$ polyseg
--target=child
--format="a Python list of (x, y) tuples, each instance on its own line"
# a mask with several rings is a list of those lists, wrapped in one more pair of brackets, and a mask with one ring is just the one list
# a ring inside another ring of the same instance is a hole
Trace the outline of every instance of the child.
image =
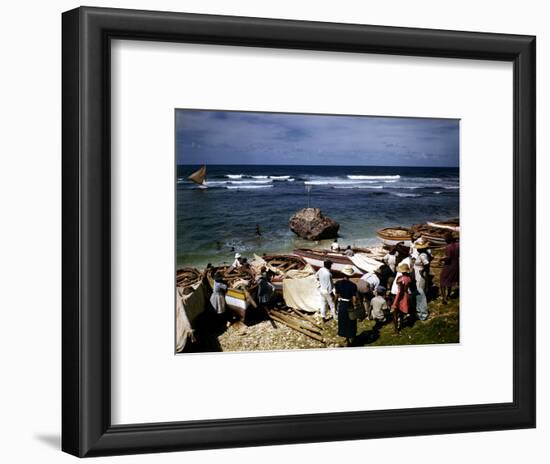
[(370, 303), (371, 307), (371, 315), (372, 319), (376, 321), (374, 328), (374, 330), (378, 330), (386, 321), (389, 309), (385, 297), (386, 291), (385, 287), (381, 286), (376, 286), (376, 296), (372, 299)]

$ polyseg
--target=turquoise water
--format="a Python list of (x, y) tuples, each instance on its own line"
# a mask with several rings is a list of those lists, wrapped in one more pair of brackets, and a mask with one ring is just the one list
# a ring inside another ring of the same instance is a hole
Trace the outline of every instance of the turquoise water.
[[(288, 221), (294, 212), (308, 206), (321, 208), (322, 212), (340, 223), (339, 240), (342, 245), (368, 246), (378, 243), (376, 232), (379, 228), (398, 225), (409, 226), (413, 224), (459, 216), (459, 168), (434, 168), (351, 166), (207, 166), (208, 189), (200, 189), (185, 178), (199, 167), (179, 165), (177, 169), (176, 195), (177, 211), (176, 250), (178, 267), (188, 266), (203, 267), (209, 262), (215, 265), (232, 262), (235, 251), (250, 257), (256, 254), (290, 251), (297, 247), (322, 245), (323, 243), (300, 240), (288, 227)], [(257, 223), (262, 236), (256, 234)]]

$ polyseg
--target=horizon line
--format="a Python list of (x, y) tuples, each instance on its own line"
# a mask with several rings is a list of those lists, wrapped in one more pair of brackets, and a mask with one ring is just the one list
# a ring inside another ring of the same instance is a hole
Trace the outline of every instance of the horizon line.
[(419, 166), (401, 165), (350, 165), (344, 164), (340, 165), (330, 164), (269, 164), (247, 163), (238, 164), (234, 163), (193, 163), (191, 164), (179, 163), (175, 162), (177, 166), (199, 166), (203, 165), (208, 166), (301, 166), (324, 167), (388, 167), (411, 168), (460, 168), (460, 165), (453, 166), (449, 165), (441, 166), (431, 166), (423, 165)]

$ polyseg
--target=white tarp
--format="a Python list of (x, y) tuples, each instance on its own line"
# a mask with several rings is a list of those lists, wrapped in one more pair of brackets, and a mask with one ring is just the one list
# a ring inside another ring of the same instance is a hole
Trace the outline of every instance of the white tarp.
[(367, 255), (363, 253), (357, 253), (350, 257), (350, 258), (354, 265), (358, 268), (366, 272), (371, 272), (379, 268), (382, 263)]
[(309, 312), (315, 312), (320, 311), (321, 304), (321, 300), (318, 281), (315, 275), (311, 275), (305, 278), (285, 279), (283, 281), (283, 297), (287, 306)]
[(203, 282), (199, 282), (192, 287), (192, 291), (189, 291), (190, 288), (176, 287), (176, 352), (182, 351), (185, 346), (188, 339), (193, 336), (193, 331), (192, 324), (198, 315), (205, 310), (206, 295)]

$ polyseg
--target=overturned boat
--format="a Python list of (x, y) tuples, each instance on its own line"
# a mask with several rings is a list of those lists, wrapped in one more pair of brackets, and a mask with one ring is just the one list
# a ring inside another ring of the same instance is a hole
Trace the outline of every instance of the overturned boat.
[(387, 227), (389, 228), (384, 228), (377, 231), (377, 235), (382, 241), (385, 245), (392, 246), (397, 244), (401, 242), (405, 245), (410, 246), (411, 244), (411, 240), (412, 230), (408, 228), (400, 227)]

